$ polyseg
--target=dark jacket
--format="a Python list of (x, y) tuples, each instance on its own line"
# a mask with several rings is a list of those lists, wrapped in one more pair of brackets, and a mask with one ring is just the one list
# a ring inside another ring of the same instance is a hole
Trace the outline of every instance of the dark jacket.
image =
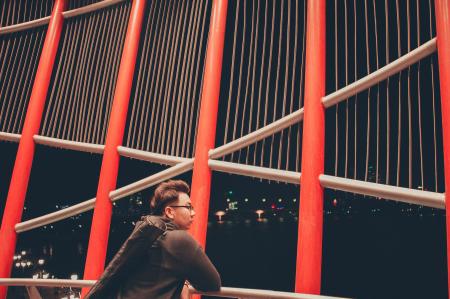
[(194, 288), (203, 291), (218, 291), (221, 286), (220, 276), (215, 268), (200, 246), (186, 231), (177, 229), (176, 225), (165, 217), (151, 216), (145, 216), (137, 223), (133, 232), (110, 263), (100, 279), (92, 288), (86, 298), (93, 299), (99, 298), (136, 299), (179, 298), (185, 281), (188, 280)]

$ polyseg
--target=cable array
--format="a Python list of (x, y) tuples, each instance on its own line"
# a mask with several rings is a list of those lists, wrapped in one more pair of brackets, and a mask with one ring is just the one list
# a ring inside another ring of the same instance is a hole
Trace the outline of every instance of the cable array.
[(192, 157), (195, 146), (195, 138), (199, 112), (204, 64), (208, 32), (211, 1), (198, 0), (194, 1), (181, 1), (170, 0), (166, 1), (152, 1), (148, 6), (141, 38), (141, 43), (128, 115), (126, 134), (126, 147), (158, 153), (183, 157)]
[[(326, 135), (326, 173), (348, 178), (439, 192), (443, 192), (443, 167), (439, 87), (436, 53), (369, 89), (354, 96), (327, 110), (326, 117), (327, 128)], [(371, 73), (432, 39), (435, 35), (433, 2), (414, 0), (403, 1), (347, 0), (329, 0), (327, 18), (331, 20), (327, 29), (328, 54), (327, 93), (337, 90)]]
[(28, 104), (44, 41), (47, 26), (42, 26), (37, 28), (9, 34), (0, 35), (0, 131), (11, 133), (20, 134), (22, 130)]
[(112, 7), (66, 20), (48, 93), (40, 135), (61, 139), (96, 144), (104, 144), (108, 125), (108, 121), (115, 89), (116, 80), (131, 6), (131, 2), (125, 2)]
[(3, 0), (0, 4), (0, 27), (3, 27), (21, 23), (38, 19), (45, 17), (50, 16), (53, 6), (53, 0)]
[[(303, 107), (303, 99), (305, 47), (306, 1), (283, 0), (279, 1), (266, 0), (264, 1), (237, 1), (230, 4), (225, 45), (220, 110), (216, 143), (225, 144), (267, 125)], [(273, 168), (300, 171), (301, 137), (301, 123), (290, 127), (276, 134), (228, 156), (224, 158), (229, 161)]]

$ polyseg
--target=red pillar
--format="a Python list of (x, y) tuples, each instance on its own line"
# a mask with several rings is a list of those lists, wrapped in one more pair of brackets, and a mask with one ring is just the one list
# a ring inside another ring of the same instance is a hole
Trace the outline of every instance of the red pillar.
[[(444, 170), (445, 178), (445, 193), (446, 211), (447, 245), (448, 273), (450, 273), (450, 213), (447, 211), (450, 211), (450, 86), (448, 85), (450, 81), (450, 0), (435, 0), (436, 25), (437, 35), (437, 45), (439, 65), (440, 87), (441, 100), (442, 120), (443, 142)], [(448, 280), (449, 294), (450, 292), (450, 275), (448, 275)]]
[(95, 205), (85, 266), (84, 279), (98, 279), (103, 272), (107, 249), (112, 209), (112, 204), (109, 197), (109, 192), (116, 188), (116, 184), (120, 157), (117, 151), (117, 146), (122, 144), (130, 95), (131, 91), (141, 31), (145, 8), (146, 0), (135, 0), (132, 5), (117, 81), (111, 113), (108, 128), (98, 186)]
[[(43, 111), (56, 55), (63, 25), (63, 18), (62, 14), (66, 5), (66, 0), (56, 0), (52, 13), (35, 78), (28, 107), (14, 166), (0, 231), (0, 277), (6, 278), (10, 277), (17, 237), (14, 226), (21, 221), (22, 213), (34, 154), (35, 146), (33, 139), (33, 135), (38, 134)], [(7, 287), (0, 287), (0, 298), (6, 298)]]
[(195, 156), (192, 180), (191, 196), (192, 202), (196, 210), (196, 219), (194, 225), (190, 230), (195, 239), (203, 246), (205, 247), (211, 183), (211, 171), (208, 165), (208, 151), (214, 148), (215, 140), (218, 105), (220, 90), (220, 83), (222, 67), (222, 60), (224, 44), (224, 39), (226, 27), (226, 20), (228, 0), (214, 0), (212, 9), (205, 65), (204, 81), (203, 86), (195, 152)]
[(302, 158), (298, 236), (295, 291), (303, 293), (320, 294), (321, 280), (322, 244), (323, 214), (323, 190), (319, 181), (319, 176), (324, 170), (324, 144), (325, 136), (324, 109), (321, 100), (325, 93), (325, 0), (307, 0), (307, 25), (305, 79), (305, 96), (303, 128)]

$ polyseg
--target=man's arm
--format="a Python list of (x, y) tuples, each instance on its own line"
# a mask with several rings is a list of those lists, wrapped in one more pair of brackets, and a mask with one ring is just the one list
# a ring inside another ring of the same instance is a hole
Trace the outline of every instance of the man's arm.
[(192, 256), (192, 258), (189, 262), (187, 269), (187, 276), (188, 280), (192, 285), (195, 288), (200, 291), (219, 291), (221, 287), (221, 280), (220, 276), (218, 272), (207, 256), (198, 244), (196, 244), (195, 252)]
[(200, 246), (187, 232), (181, 231), (177, 231), (172, 235), (176, 241), (172, 244), (176, 247), (177, 254), (182, 264), (182, 271), (187, 279), (195, 289), (202, 291), (220, 291), (221, 283), (220, 275)]

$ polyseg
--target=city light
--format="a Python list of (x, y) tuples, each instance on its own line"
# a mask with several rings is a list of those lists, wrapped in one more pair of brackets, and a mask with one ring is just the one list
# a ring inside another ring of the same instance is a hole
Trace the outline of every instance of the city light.
[(257, 210), (256, 213), (258, 216), (258, 220), (261, 219), (261, 215), (265, 212), (262, 210)]
[(217, 211), (215, 215), (219, 218), (218, 221), (221, 222), (222, 220), (222, 216), (226, 215), (225, 214), (225, 212), (223, 211)]
[(70, 279), (73, 280), (77, 280), (78, 279), (78, 275), (76, 274), (71, 274)]
[(43, 265), (45, 262), (45, 260), (43, 259), (39, 259), (38, 262), (39, 265)]

